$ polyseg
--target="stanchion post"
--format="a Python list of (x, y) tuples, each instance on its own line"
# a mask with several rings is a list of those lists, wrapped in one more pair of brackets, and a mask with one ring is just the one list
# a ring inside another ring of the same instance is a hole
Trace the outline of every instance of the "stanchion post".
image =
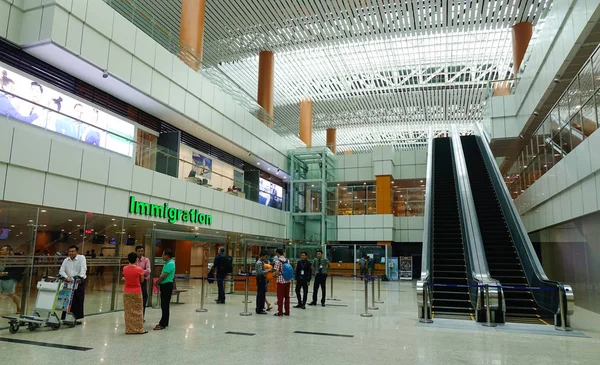
[(486, 323), (483, 324), (483, 326), (490, 327), (496, 327), (496, 324), (491, 322), (491, 310), (489, 294), (489, 284), (485, 284), (484, 287), (484, 300), (486, 308)]
[(372, 284), (371, 287), (371, 292), (372, 296), (371, 301), (371, 307), (368, 309), (372, 310), (376, 310), (380, 309), (375, 305), (375, 280), (373, 276), (371, 276), (370, 279)]
[(368, 284), (367, 280), (364, 280), (365, 301), (365, 312), (359, 315), (362, 317), (370, 317), (374, 316), (367, 310), (369, 310), (368, 305)]
[(201, 280), (201, 289), (200, 308), (195, 311), (200, 313), (205, 312), (209, 311), (208, 310), (204, 308), (205, 290), (205, 286), (204, 277), (202, 277)]
[(248, 294), (247, 296), (248, 288), (248, 275), (250, 275), (246, 273), (246, 283), (245, 281), (246, 289), (245, 287), (246, 292), (244, 301), (241, 302), (247, 304), (252, 303), (252, 301), (250, 300), (248, 300)]
[(377, 279), (378, 295), (377, 299), (379, 299), (373, 303), (383, 304), (385, 302), (381, 301), (381, 284), (380, 286), (381, 280), (381, 276), (378, 276)]
[(250, 316), (253, 314), (252, 313), (248, 311), (248, 303), (250, 302), (248, 299), (248, 286), (249, 276), (246, 272), (245, 285), (245, 293), (244, 308), (244, 312), (242, 312), (241, 311), (240, 316)]

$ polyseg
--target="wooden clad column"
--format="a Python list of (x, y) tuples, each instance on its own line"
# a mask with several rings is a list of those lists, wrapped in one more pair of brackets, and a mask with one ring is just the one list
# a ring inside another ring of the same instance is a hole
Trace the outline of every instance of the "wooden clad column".
[(179, 57), (190, 67), (197, 71), (201, 68), (203, 40), (205, 9), (205, 0), (182, 0), (182, 7), (180, 23), (180, 48)]
[(513, 56), (513, 71), (516, 77), (532, 36), (532, 23), (528, 22), (522, 22), (515, 24), (512, 28), (512, 34)]
[(392, 214), (392, 192), (391, 187), (392, 175), (384, 175), (382, 176), (376, 176), (376, 214)]
[(335, 154), (336, 152), (336, 129), (334, 128), (328, 128), (326, 131), (326, 142), (327, 146), (331, 151), (331, 152)]
[(262, 51), (259, 55), (258, 86), (257, 101), (267, 114), (267, 116), (261, 116), (261, 121), (272, 128), (273, 126), (272, 120), (274, 113), (273, 94), (274, 96), (274, 54), (270, 51)]
[(300, 139), (304, 142), (307, 147), (312, 147), (312, 113), (313, 109), (311, 100), (306, 99), (300, 101)]

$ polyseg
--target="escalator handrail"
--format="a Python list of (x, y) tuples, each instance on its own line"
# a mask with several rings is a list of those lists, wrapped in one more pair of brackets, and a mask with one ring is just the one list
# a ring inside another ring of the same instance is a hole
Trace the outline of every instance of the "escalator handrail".
[(433, 226), (432, 222), (433, 210), (433, 156), (434, 152), (433, 141), (433, 136), (431, 127), (428, 136), (427, 162), (426, 179), (426, 184), (424, 213), (424, 222), (422, 258), (421, 281), (427, 284), (429, 284), (431, 280), (432, 262), (432, 248)]
[[(486, 258), (478, 220), (471, 189), (469, 178), (459, 133), (458, 132), (456, 126), (452, 125), (452, 151), (457, 190), (457, 195), (460, 219), (463, 233), (465, 251), (465, 258), (469, 267), (468, 275), (469, 285), (477, 286), (488, 285), (496, 289), (499, 285), (499, 281), (493, 279), (490, 274)], [(479, 293), (478, 287), (474, 287), (470, 292), (472, 298), (472, 302), (477, 304), (477, 296)], [(497, 309), (497, 303), (493, 303), (493, 309)], [(497, 299), (497, 293), (493, 293), (492, 296)]]
[[(504, 216), (527, 279), (530, 286), (549, 286), (558, 288), (564, 284), (549, 279), (546, 275), (530, 240), (525, 227), (518, 213), (511, 196), (498, 168), (494, 168), (495, 162), (491, 156), (493, 156), (489, 143), (483, 132), (481, 124), (477, 123), (478, 134), (476, 137), (485, 164), (488, 171)], [(558, 309), (558, 295), (549, 303), (539, 298), (545, 291), (532, 290), (533, 297), (541, 307), (556, 313)]]

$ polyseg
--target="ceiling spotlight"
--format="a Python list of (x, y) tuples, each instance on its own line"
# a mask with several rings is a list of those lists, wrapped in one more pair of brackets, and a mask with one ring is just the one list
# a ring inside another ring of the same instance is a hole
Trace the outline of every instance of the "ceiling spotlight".
[(42, 208), (41, 213), (46, 213), (47, 211), (43, 209)]
[(260, 162), (257, 162), (257, 165), (260, 165)]
[(536, 116), (540, 115), (538, 114), (540, 113), (536, 110), (534, 110), (533, 114)]

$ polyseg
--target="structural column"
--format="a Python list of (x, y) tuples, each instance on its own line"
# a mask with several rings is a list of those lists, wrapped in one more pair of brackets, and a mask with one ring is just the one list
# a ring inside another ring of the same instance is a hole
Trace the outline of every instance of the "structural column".
[(307, 147), (312, 147), (312, 113), (313, 109), (311, 100), (306, 99), (300, 101), (300, 139), (304, 142)]
[(520, 66), (522, 62), (532, 36), (532, 23), (528, 22), (523, 22), (515, 24), (512, 28), (512, 35), (513, 57), (513, 70), (515, 77), (518, 73)]
[(382, 175), (380, 176), (376, 176), (376, 214), (392, 214), (392, 183), (392, 175)]
[(267, 115), (260, 115), (259, 118), (265, 124), (272, 128), (273, 124), (272, 122), (274, 113), (273, 94), (274, 96), (274, 54), (270, 51), (262, 51), (259, 55), (258, 85), (257, 100), (258, 104), (263, 108)]
[(336, 152), (336, 129), (334, 128), (328, 128), (326, 131), (326, 142), (327, 146), (331, 151), (331, 152), (335, 154)]
[(205, 0), (182, 0), (182, 7), (180, 23), (180, 48), (179, 57), (190, 67), (197, 71), (201, 68), (203, 41), (205, 10)]

